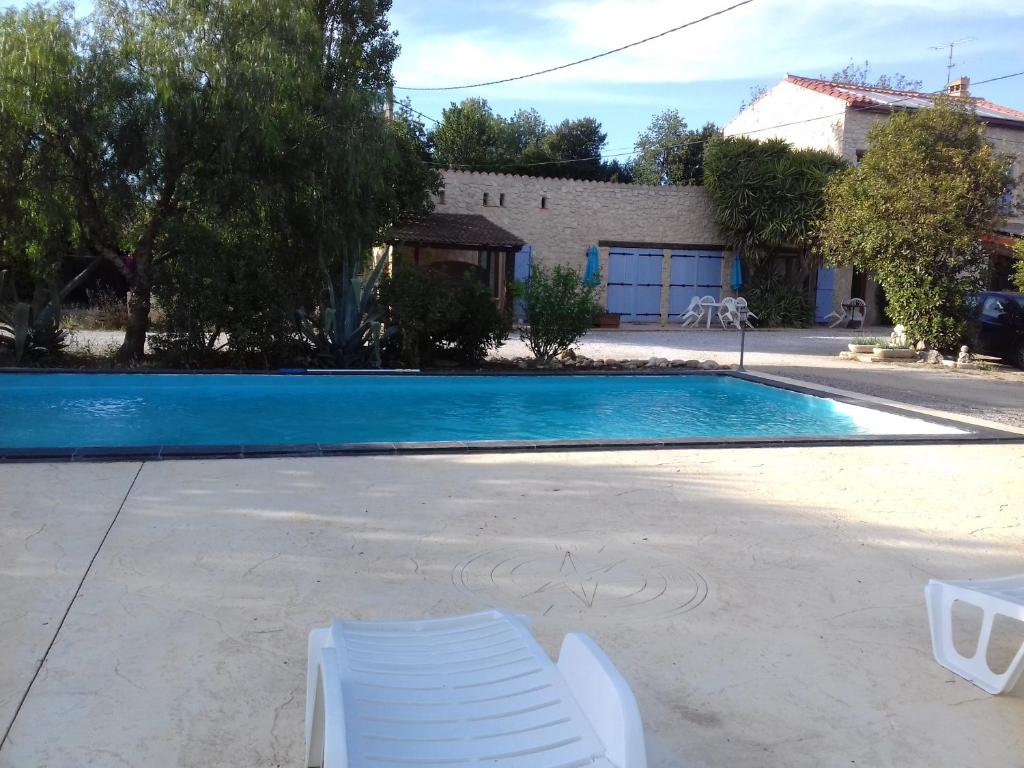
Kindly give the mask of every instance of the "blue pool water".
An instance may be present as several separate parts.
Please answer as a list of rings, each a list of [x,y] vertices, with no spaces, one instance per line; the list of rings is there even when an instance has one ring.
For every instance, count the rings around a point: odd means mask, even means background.
[[[618,438],[750,437],[933,434],[955,429],[725,376],[292,376],[258,375],[4,374],[0,376],[0,448],[60,448],[124,446],[287,445],[390,442],[513,440],[531,441]]]

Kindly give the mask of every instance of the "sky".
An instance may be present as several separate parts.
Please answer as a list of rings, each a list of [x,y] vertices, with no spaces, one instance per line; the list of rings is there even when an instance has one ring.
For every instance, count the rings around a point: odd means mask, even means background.
[[[923,82],[924,91],[938,90],[946,84],[948,43],[955,40],[953,77],[968,75],[974,82],[1024,70],[1024,1],[1005,0],[759,0],[711,20],[632,49],[570,69],[509,84],[437,93],[405,91],[400,86],[449,86],[508,77],[572,61],[661,32],[731,5],[733,0],[394,0],[390,19],[403,49],[394,69],[398,98],[411,97],[414,108],[437,119],[451,102],[474,96],[486,98],[497,112],[506,116],[521,108],[536,108],[549,123],[582,116],[597,117],[608,134],[606,155],[630,151],[637,136],[655,114],[669,108],[678,109],[692,128],[711,120],[722,125],[736,113],[754,86],[770,86],[788,74],[826,77],[851,62],[869,62],[872,74],[899,72]],[[1023,76],[972,88],[971,94],[1024,111]]]
[[[403,91],[402,86],[449,86],[504,78],[570,62],[662,32],[732,5],[734,0],[394,0],[390,17],[403,49],[395,65],[396,98],[412,97],[413,108],[436,119],[450,103],[472,96],[485,97],[498,113],[507,116],[521,108],[536,108],[550,124],[587,115],[599,119],[608,135],[605,156],[630,154],[636,138],[656,113],[676,108],[694,129],[709,121],[722,125],[734,116],[755,86],[769,87],[788,74],[826,77],[852,62],[869,62],[873,75],[898,72],[923,82],[923,90],[934,91],[946,85],[948,43],[955,40],[953,77],[968,75],[974,82],[1024,70],[1024,0],[758,0],[710,20],[623,52],[559,72],[502,85],[444,92]],[[970,88],[972,94],[1024,112],[1023,76]],[[89,13],[91,0],[77,0],[78,14]],[[0,0],[0,6],[24,4],[24,0]]]

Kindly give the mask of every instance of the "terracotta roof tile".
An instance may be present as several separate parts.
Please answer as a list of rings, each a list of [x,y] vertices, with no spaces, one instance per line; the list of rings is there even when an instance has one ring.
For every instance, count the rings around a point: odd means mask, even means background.
[[[786,81],[813,91],[837,98],[859,109],[881,110],[896,107],[904,109],[916,109],[932,105],[937,94],[893,89],[864,85],[835,82],[792,75],[787,75]],[[989,121],[994,120],[1017,124],[1024,128],[1024,113],[977,97],[970,97],[980,120]]]

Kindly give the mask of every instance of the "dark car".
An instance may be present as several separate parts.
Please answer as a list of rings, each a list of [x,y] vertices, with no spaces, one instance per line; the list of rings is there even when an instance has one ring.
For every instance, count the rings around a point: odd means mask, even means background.
[[[999,357],[1016,366],[1024,369],[1024,294],[1008,292],[985,292],[972,295],[971,302],[975,307],[977,313],[974,325],[974,351],[981,354]]]

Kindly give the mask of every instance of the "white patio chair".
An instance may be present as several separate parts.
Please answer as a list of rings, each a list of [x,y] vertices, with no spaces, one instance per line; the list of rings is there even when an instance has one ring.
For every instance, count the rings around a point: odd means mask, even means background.
[[[688,327],[697,323],[702,318],[703,313],[699,297],[692,297],[686,310],[679,315],[681,319],[681,327]]]
[[[988,663],[987,656],[995,619],[998,614],[1024,623],[1024,574],[1015,576],[985,580],[959,581],[930,580],[925,590],[934,656],[938,663],[991,694],[1000,694],[1015,687],[1024,669],[1024,641],[1003,674],[994,673]],[[979,608],[984,612],[977,646],[973,655],[967,658],[958,652],[953,641],[952,607],[956,600]]]
[[[740,309],[746,308],[747,312],[747,316],[745,321],[748,328],[754,328],[753,324],[749,321],[751,317],[755,320],[759,320],[759,316],[749,310],[749,306],[747,300],[743,297],[737,297],[735,301],[737,312],[740,313]]]
[[[858,323],[858,329],[863,329],[866,316],[866,302],[862,299],[858,298],[854,298],[847,301],[842,302],[843,313],[841,315],[833,311],[823,319],[827,322],[834,317],[835,321],[830,324],[829,328],[834,328],[841,324],[847,324],[852,321]]]
[[[495,765],[504,768],[532,768],[538,766],[587,766],[593,768],[647,768],[641,717],[629,686],[594,642],[581,632],[565,636],[556,667],[533,639],[525,619],[496,609],[471,615],[434,620],[387,622],[339,621],[310,633],[306,713],[306,766],[316,768],[394,768],[401,766]]]
[[[739,329],[741,327],[737,310],[737,306],[736,299],[732,297],[727,297],[722,300],[718,309],[718,319],[723,329],[729,324]]]

